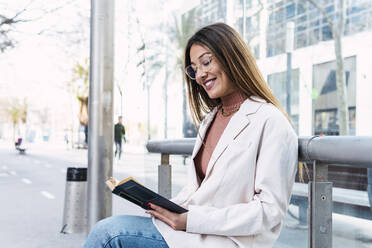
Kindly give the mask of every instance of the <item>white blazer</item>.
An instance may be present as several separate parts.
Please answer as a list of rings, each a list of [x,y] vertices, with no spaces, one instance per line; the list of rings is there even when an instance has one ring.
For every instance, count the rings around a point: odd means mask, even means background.
[[[176,231],[158,219],[153,218],[153,222],[166,241],[170,248],[196,248],[201,247],[220,248],[237,247],[241,248],[266,247],[272,247],[280,232],[282,224],[289,202],[297,166],[298,152],[298,139],[289,122],[277,108],[261,99],[254,96],[254,101],[247,99],[241,106],[239,111],[233,115],[214,150],[208,165],[205,178],[199,186],[194,163],[194,159],[201,146],[207,130],[217,112],[217,108],[206,115],[199,128],[200,137],[197,137],[192,156],[191,164],[188,168],[188,183],[172,201],[189,208],[186,231]]]

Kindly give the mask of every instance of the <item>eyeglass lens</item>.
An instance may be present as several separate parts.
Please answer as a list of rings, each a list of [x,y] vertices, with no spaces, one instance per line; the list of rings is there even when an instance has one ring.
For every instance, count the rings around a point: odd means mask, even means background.
[[[200,61],[199,65],[190,65],[186,67],[186,72],[188,76],[192,79],[195,79],[198,68],[202,70],[203,72],[207,72],[210,70],[211,60],[211,54],[206,54],[202,57],[201,57],[199,61]]]

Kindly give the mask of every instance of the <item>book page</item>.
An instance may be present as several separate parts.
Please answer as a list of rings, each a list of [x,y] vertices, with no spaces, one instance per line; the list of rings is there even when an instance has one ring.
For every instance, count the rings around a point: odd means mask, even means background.
[[[117,185],[117,180],[115,178],[111,177],[106,181],[106,185],[111,189],[112,192],[114,189]]]
[[[126,178],[120,181],[117,185],[120,185],[130,180],[132,180],[141,185],[144,186],[143,184],[142,184],[138,181],[132,177],[127,177],[129,178]]]

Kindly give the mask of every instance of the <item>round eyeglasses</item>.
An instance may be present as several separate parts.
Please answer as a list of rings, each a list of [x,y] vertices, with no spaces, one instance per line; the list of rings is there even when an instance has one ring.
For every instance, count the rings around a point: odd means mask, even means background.
[[[203,55],[199,58],[199,64],[192,64],[188,66],[185,68],[185,72],[190,79],[195,80],[199,69],[203,72],[205,73],[210,71],[213,68],[212,63],[212,59],[213,55],[208,53]]]

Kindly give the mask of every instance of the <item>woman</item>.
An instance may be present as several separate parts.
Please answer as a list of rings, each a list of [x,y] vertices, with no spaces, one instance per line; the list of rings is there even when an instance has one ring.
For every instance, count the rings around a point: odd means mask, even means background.
[[[203,247],[272,247],[279,234],[288,205],[296,171],[297,157],[297,138],[285,114],[265,82],[258,69],[254,58],[238,33],[226,24],[218,23],[201,29],[189,39],[185,52],[185,71],[190,107],[195,121],[200,124],[191,163],[188,169],[188,183],[173,201],[187,208],[189,212],[182,214],[172,213],[153,204],[150,205],[153,210],[147,211],[153,218],[121,216],[109,218],[98,223],[88,238],[86,247],[174,247],[178,248]]]

